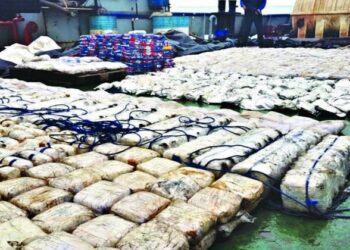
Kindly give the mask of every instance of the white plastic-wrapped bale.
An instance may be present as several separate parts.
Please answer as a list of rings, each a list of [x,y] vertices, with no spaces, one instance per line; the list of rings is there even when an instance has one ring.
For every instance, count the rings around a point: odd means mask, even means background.
[[[175,228],[184,234],[187,238],[191,246],[199,243],[203,238],[206,235],[213,229],[215,225],[217,220],[216,216],[209,212],[205,210],[184,202],[180,201],[176,201],[166,209],[159,214],[156,219],[166,224]]]
[[[46,185],[46,182],[42,180],[29,177],[23,177],[15,179],[0,182],[0,196],[4,199],[10,199],[20,194]]]
[[[112,247],[116,245],[128,232],[137,227],[137,224],[131,222],[110,214],[100,216],[92,220],[80,225],[73,233],[74,235],[96,247]]]
[[[32,161],[35,166],[40,165],[47,163],[53,162],[53,159],[50,157],[42,153],[30,150],[24,150],[26,151],[21,151],[19,154],[19,156],[24,158],[25,159]]]
[[[85,206],[91,209],[92,211],[103,214],[104,213],[108,213],[114,204],[122,199],[126,196],[130,194],[131,190],[128,188],[120,185],[116,183],[105,181],[100,181],[84,189],[75,195],[74,202]]]
[[[202,188],[208,187],[215,179],[215,175],[212,172],[200,169],[193,168],[189,167],[182,167],[172,172],[166,173],[168,174],[163,175],[163,177],[170,177],[178,175],[185,175],[191,178],[192,179]]]
[[[34,217],[32,220],[35,224],[41,227],[44,231],[49,232],[63,231],[70,232],[74,231],[79,225],[84,223],[94,218],[95,217],[92,211],[91,211],[85,207],[78,204],[72,203],[63,203],[56,206]]]
[[[115,178],[113,182],[117,183],[117,184],[130,188],[133,192],[144,191],[146,190],[146,186],[148,183],[152,183],[156,181],[157,179],[153,176],[143,172],[139,171],[135,171],[135,172],[123,174]]]
[[[2,164],[5,165],[12,167],[18,168],[19,170],[24,171],[33,167],[34,166],[32,162],[28,160],[23,159],[18,157],[9,156],[2,159]]]
[[[235,174],[227,173],[218,180],[211,185],[212,188],[228,191],[240,196],[243,198],[242,204],[241,206],[243,210],[252,211],[256,207],[263,197],[264,190],[264,186],[262,182],[249,178]]]
[[[223,238],[227,238],[231,236],[232,233],[240,224],[245,223],[250,223],[250,224],[254,223],[256,218],[255,218],[248,213],[248,212],[242,210],[240,211],[239,211],[233,219],[227,223],[218,225],[217,230],[218,234]]]
[[[65,190],[70,192],[77,193],[86,187],[91,185],[101,180],[101,178],[99,174],[95,172],[91,169],[79,169],[59,177],[49,179],[49,185],[53,187]]]
[[[129,149],[130,147],[128,146],[118,145],[111,143],[105,143],[107,144],[103,144],[96,147],[94,149],[95,152],[108,156],[110,158],[114,158],[117,154],[125,151]]]
[[[190,204],[208,211],[214,214],[218,219],[219,223],[226,223],[230,221],[237,213],[239,211],[242,200],[241,196],[230,192],[213,188],[208,187],[200,191],[193,196],[188,202]]]
[[[129,232],[125,237],[120,240],[116,247],[121,250],[162,250],[166,249],[179,250],[189,250],[189,245],[187,240],[185,236],[180,232],[174,228],[166,224],[159,221],[153,220],[153,221],[143,224]]]
[[[0,201],[0,224],[15,218],[18,217],[26,217],[27,215],[27,213],[23,210],[19,208],[8,202],[4,201]]]
[[[244,161],[234,166],[231,170],[233,172],[243,174],[251,173],[264,182],[268,178],[274,180],[280,180],[287,170],[290,164],[311,147],[321,141],[322,137],[316,132],[309,130],[296,129],[292,131],[285,136],[261,150]]]
[[[53,178],[62,176],[67,174],[75,170],[76,169],[68,165],[60,163],[47,163],[42,165],[41,165],[28,169],[26,172],[28,176],[36,178],[45,179]]]
[[[134,167],[128,164],[119,161],[111,160],[109,161],[105,161],[93,167],[93,170],[99,174],[103,180],[113,181],[114,179],[120,175],[132,172],[134,169]]]
[[[217,234],[216,229],[212,229],[210,232],[205,235],[201,241],[194,246],[191,247],[191,249],[196,250],[207,250],[211,248],[215,242],[216,240]]]
[[[8,149],[11,150],[16,148],[17,146],[18,148],[19,142],[17,140],[7,137],[0,137],[0,148]]]
[[[108,160],[108,157],[105,156],[101,154],[94,152],[90,152],[88,153],[82,154],[68,157],[64,159],[63,160],[62,162],[66,164],[74,167],[78,169],[81,168],[85,168],[92,167],[96,166],[96,165]]]
[[[8,180],[18,178],[21,176],[21,172],[18,168],[10,167],[0,167],[0,181],[3,180]]]
[[[94,248],[93,246],[77,237],[73,235],[69,234],[65,232],[55,232],[51,234],[43,237],[38,237],[34,239],[23,247],[23,250],[48,250],[46,249],[55,250],[75,250],[79,249],[84,250],[93,250]]]
[[[73,146],[65,144],[55,144],[51,145],[51,147],[59,152],[59,156],[66,156],[64,157],[72,156],[76,154],[75,148]]]
[[[180,174],[173,174],[169,176],[162,177],[151,183],[146,184],[147,190],[151,192],[172,200],[180,199],[186,201],[190,198],[197,192],[202,188],[190,177],[186,175]]]
[[[160,156],[157,152],[148,149],[135,147],[118,154],[115,156],[115,160],[118,160],[124,162],[133,166],[137,166],[139,164]]]
[[[10,157],[15,154],[16,151],[12,150],[11,150],[0,148],[0,160],[4,161],[3,160]],[[2,164],[9,165],[6,163],[2,162]]]
[[[62,150],[58,150],[54,148],[50,147],[40,147],[42,148],[38,148],[37,151],[52,158],[53,161],[60,161],[64,159],[64,158],[69,156],[66,152]]]
[[[112,208],[112,212],[125,219],[141,224],[147,222],[153,218],[165,208],[170,204],[170,200],[164,198],[152,193],[146,192],[138,192],[126,197],[115,204]]]
[[[182,166],[181,165],[181,164],[177,162],[162,158],[157,157],[149,161],[137,165],[137,169],[152,175],[156,177],[159,177],[165,174],[175,170]]]
[[[24,193],[17,196],[11,200],[11,203],[27,211],[32,215],[35,215],[43,212],[57,205],[62,203],[71,201],[73,197],[70,193],[63,190],[53,188],[44,186]]]
[[[185,143],[176,148],[169,149],[164,152],[164,157],[170,159],[179,158],[183,161],[188,161],[191,155],[200,149],[202,153],[206,152],[202,149],[212,146],[220,145],[224,144],[228,141],[234,139],[250,130],[252,127],[247,126],[247,124],[239,123],[230,123],[226,129],[217,131],[205,136],[200,137],[195,140]]]
[[[233,140],[229,141],[223,145],[218,146],[211,149],[205,153],[196,157],[193,162],[201,166],[210,170],[224,171],[228,171],[236,164],[244,160],[254,153],[265,147],[267,145],[275,140],[280,136],[279,132],[273,129],[263,128],[252,130],[241,136]]]
[[[282,182],[281,187],[282,192],[294,198],[292,199],[282,195],[283,206],[290,210],[300,212],[320,212],[325,213],[332,205],[334,199],[345,184],[350,170],[350,137],[327,136],[324,140],[301,157],[291,166],[292,170],[287,173]]]
[[[9,244],[9,242],[15,243],[19,246],[25,241],[47,235],[41,229],[27,218],[23,217],[17,217],[1,224],[0,225],[0,248],[6,250],[13,249]]]

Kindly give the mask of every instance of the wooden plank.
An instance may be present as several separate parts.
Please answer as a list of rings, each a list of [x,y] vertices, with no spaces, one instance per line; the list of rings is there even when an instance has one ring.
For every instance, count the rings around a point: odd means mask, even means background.
[[[326,25],[326,20],[322,19],[320,19],[316,21],[315,32],[315,38],[324,38],[325,27]]]
[[[341,16],[339,22],[340,20],[340,25],[339,36],[340,38],[349,37],[350,18],[349,16]]]

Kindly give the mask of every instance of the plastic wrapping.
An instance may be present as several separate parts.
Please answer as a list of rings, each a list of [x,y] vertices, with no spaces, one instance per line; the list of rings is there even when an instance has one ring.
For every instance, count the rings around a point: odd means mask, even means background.
[[[195,140],[185,143],[176,148],[173,148],[165,151],[163,155],[166,158],[171,159],[175,156],[179,157],[182,161],[187,161],[192,153],[198,150],[206,148],[212,146],[221,145],[228,141],[238,137],[240,135],[246,133],[249,128],[246,130],[241,128],[247,127],[247,124],[239,123],[232,123],[227,126],[232,127],[225,130],[216,131],[209,135],[200,137]],[[203,149],[201,153],[206,153]]]
[[[153,176],[140,171],[136,171],[131,173],[123,174],[115,178],[113,182],[114,182],[119,185],[130,188],[133,192],[144,191],[146,190],[146,186],[148,183],[152,183],[156,181],[157,179]]]
[[[0,181],[3,180],[8,180],[18,178],[21,176],[21,173],[19,169],[18,168],[10,167],[0,167]]]
[[[187,167],[183,167],[162,176],[166,178],[174,176],[181,174],[179,175],[184,175],[189,177],[192,179],[202,188],[208,187],[215,179],[215,177],[213,173],[212,172],[200,169],[193,168]]]
[[[71,201],[73,197],[70,193],[63,190],[53,188],[44,186],[24,193],[19,195],[12,199],[11,198],[11,203],[27,211],[32,215],[35,215],[43,212],[57,205],[62,203]]]
[[[175,228],[184,234],[185,234],[190,244],[191,245],[195,245],[201,241],[205,235],[207,235],[213,228],[217,219],[215,215],[205,210],[181,201],[176,201],[170,206],[158,215],[156,219],[166,224]]]
[[[170,176],[165,176],[160,178],[153,182],[147,184],[147,190],[154,193],[166,198],[173,200],[179,199],[185,201],[192,197],[195,193],[199,191],[201,188],[193,179],[186,175],[180,174],[174,174]]]
[[[98,173],[101,177],[101,178],[105,180],[112,181],[117,177],[120,175],[132,172],[134,169],[134,167],[125,163],[118,161],[110,160],[112,161],[105,161],[93,167],[93,170]]]
[[[231,169],[234,165],[246,159],[251,155],[275,140],[280,136],[280,133],[273,129],[254,129],[239,137],[233,140],[227,142],[222,146],[216,147],[201,155],[200,155],[193,160],[193,162],[210,170],[226,171]]]
[[[23,217],[17,217],[1,224],[0,225],[0,245],[1,249],[13,249],[7,242],[13,242],[20,245],[25,241],[46,235],[41,229],[27,218]]]
[[[109,159],[105,156],[101,154],[94,152],[90,152],[88,153],[82,154],[68,157],[64,159],[63,160],[62,162],[66,164],[74,167],[78,169],[80,168],[84,168],[93,167]]]
[[[144,224],[134,229],[130,232],[122,239],[119,242],[116,247],[121,250],[162,250],[166,249],[181,250],[189,250],[189,245],[187,240],[184,235],[174,228],[166,224],[156,220],[152,221]]]
[[[181,165],[180,163],[163,158],[158,158],[158,157],[148,161],[137,165],[137,169],[152,175],[156,177],[159,177],[165,174],[175,170],[178,169]]]
[[[122,239],[128,232],[137,227],[137,225],[131,222],[110,214],[104,215],[98,217],[79,226],[72,234],[96,247],[112,247],[116,245],[120,239]]]
[[[170,204],[170,200],[164,198],[152,193],[146,192],[138,192],[131,195],[121,200],[115,204],[112,208],[112,212],[125,219],[141,224],[147,222],[153,218],[165,208]]]
[[[263,196],[264,190],[264,184],[259,181],[242,176],[234,174],[227,173],[218,180],[211,185],[212,188],[216,188],[222,190],[228,191],[240,196],[243,198],[242,204],[241,206],[243,210],[252,211],[261,200]]]
[[[106,155],[111,158],[112,158],[117,154],[122,152],[128,149],[130,147],[121,145],[116,145],[111,143],[107,143],[98,146],[94,148],[94,151],[101,154]]]
[[[275,180],[280,180],[287,170],[290,164],[311,147],[321,141],[321,137],[316,131],[296,129],[292,131],[285,136],[261,150],[244,161],[234,166],[231,170],[231,172],[244,174],[251,172],[265,175]]]
[[[15,206],[8,202],[4,201],[0,201],[0,224],[15,218],[20,217],[26,217],[27,215],[26,211],[23,210]]]
[[[76,169],[68,165],[60,163],[48,163],[46,164],[41,165],[28,169],[26,172],[28,176],[36,178],[45,179],[59,177],[67,174],[75,170]]]
[[[42,180],[29,177],[23,177],[15,179],[0,182],[0,194],[3,199],[10,199],[20,194],[46,185],[46,182]]]
[[[53,232],[62,231],[71,232],[76,229],[79,225],[88,221],[94,218],[94,214],[90,210],[85,207],[78,204],[72,203],[63,203],[56,206],[36,216],[32,219],[33,222],[47,232]]]
[[[0,148],[8,149],[11,150],[16,148],[17,146],[18,148],[19,142],[17,140],[7,137],[0,137]]]
[[[33,167],[34,166],[32,162],[28,160],[23,159],[18,157],[9,156],[4,158],[3,157],[2,164],[5,165],[6,165],[20,169],[22,171],[24,171]]]
[[[42,153],[30,150],[25,150],[27,151],[21,151],[19,154],[19,156],[25,159],[32,161],[35,166],[47,163],[53,162],[53,159],[50,157]]]
[[[93,211],[101,214],[109,212],[111,207],[117,202],[122,199],[126,196],[130,194],[131,190],[128,188],[120,185],[116,183],[105,181],[101,181],[87,187],[75,195],[74,202],[83,205],[87,207]]]
[[[324,213],[333,205],[333,200],[347,181],[347,177],[350,171],[350,137],[327,136],[324,140],[301,157],[291,166],[292,170],[288,171],[281,184],[281,191],[286,194],[294,198],[292,199],[281,194],[283,205],[287,209],[299,212],[320,212]]]
[[[84,250],[92,250],[94,249],[91,245],[75,236],[67,233],[65,232],[55,232],[47,236],[41,237],[39,237],[35,239],[26,245],[24,246],[23,250],[48,250],[46,249],[55,250],[62,250],[60,249],[69,250],[75,250],[79,249]]]
[[[53,187],[65,190],[71,192],[76,193],[80,191],[86,187],[95,183],[101,180],[101,176],[97,173],[90,169],[79,169],[59,177],[49,179],[49,185]]]
[[[226,223],[232,219],[237,213],[240,209],[241,201],[242,203],[242,198],[240,195],[236,194],[226,191],[208,187],[200,191],[193,196],[188,202],[190,204],[208,211],[214,214],[218,219],[219,223]]]
[[[120,153],[115,156],[115,160],[118,160],[134,166],[136,166],[141,163],[145,162],[154,158],[159,157],[159,153],[156,152],[148,149],[140,148],[138,148],[134,147],[136,148],[132,148],[124,152]]]

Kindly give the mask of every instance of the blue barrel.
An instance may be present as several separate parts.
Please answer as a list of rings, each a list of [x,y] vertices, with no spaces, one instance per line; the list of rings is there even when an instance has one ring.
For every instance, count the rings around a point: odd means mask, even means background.
[[[186,16],[157,16],[153,17],[153,29],[154,33],[164,33],[169,30],[173,29],[176,30],[189,34],[190,20],[190,18]]]
[[[100,34],[117,33],[117,21],[116,17],[112,16],[94,16],[90,17],[90,34]]]
[[[163,9],[161,8],[165,7],[169,5],[169,0],[149,0],[149,5],[151,9]]]

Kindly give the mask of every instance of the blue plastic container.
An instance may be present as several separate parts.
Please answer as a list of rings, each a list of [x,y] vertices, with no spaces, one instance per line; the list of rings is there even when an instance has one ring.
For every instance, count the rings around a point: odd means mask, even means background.
[[[189,33],[190,22],[190,18],[186,16],[157,16],[153,17],[153,25],[154,33],[163,33],[167,31],[172,29],[176,30],[181,31],[187,34]]]
[[[169,0],[149,0],[149,5],[151,9],[163,9],[161,8],[165,7],[169,5]]]
[[[117,24],[117,20],[116,17],[112,16],[93,16],[91,17],[90,18],[90,34],[100,34],[117,33],[117,28],[118,28]]]

